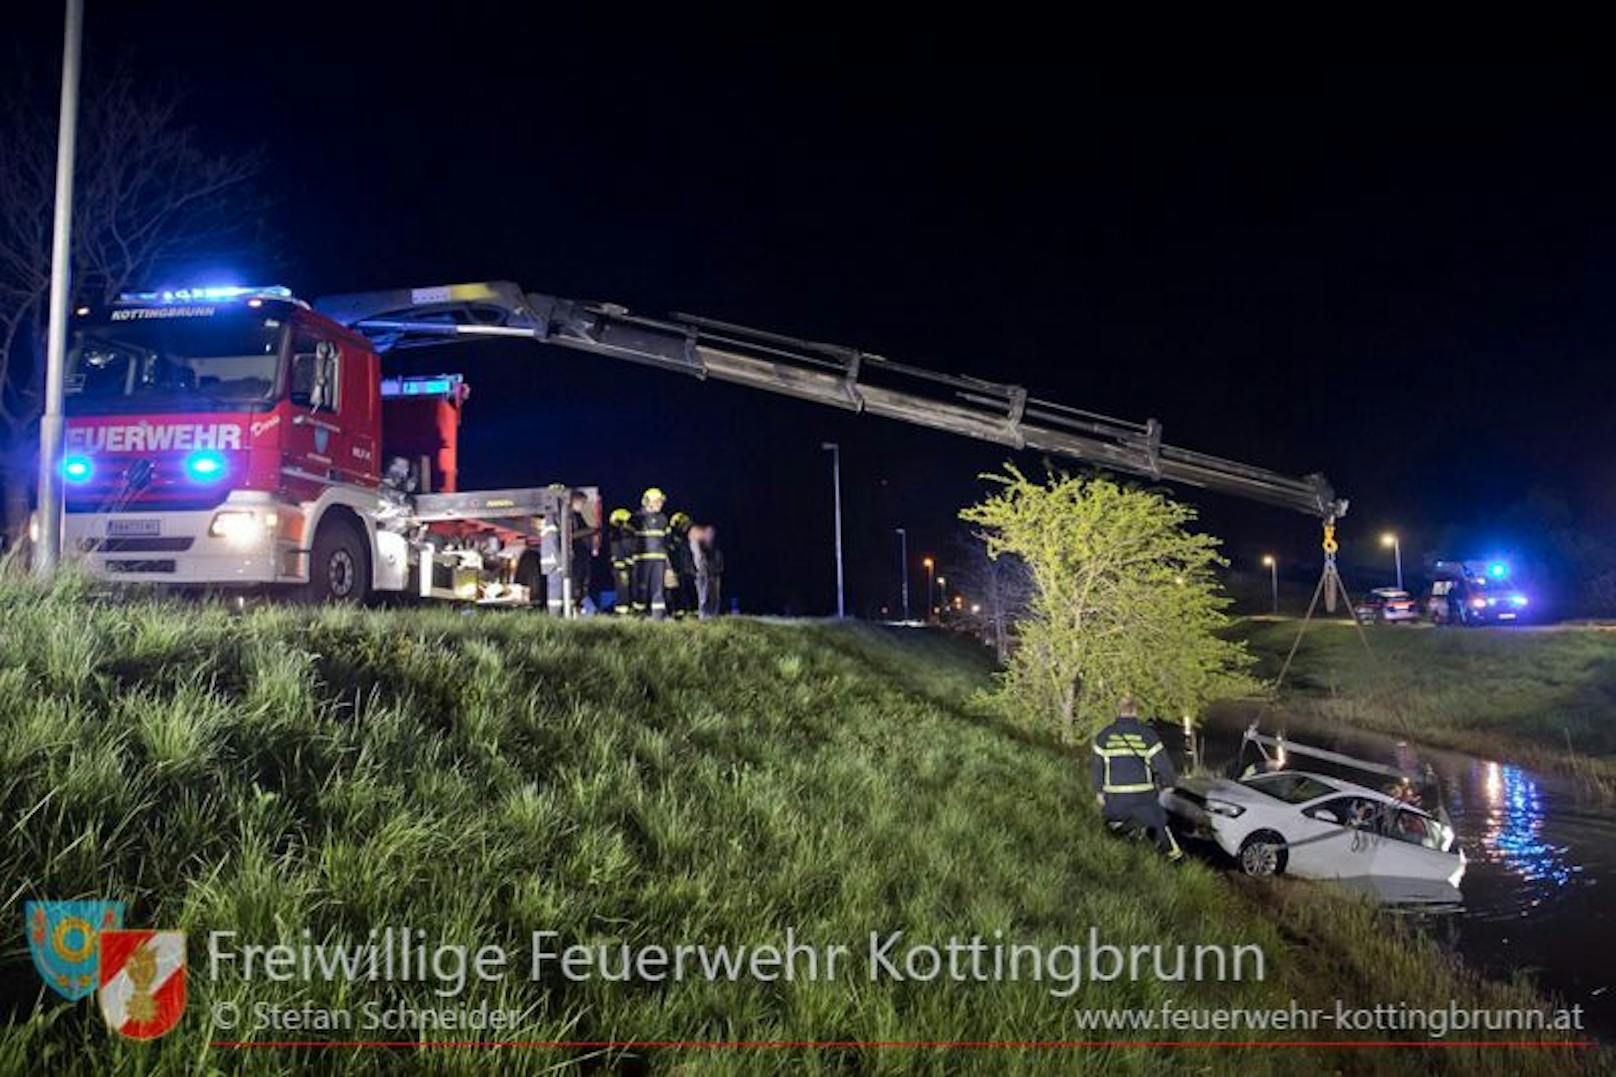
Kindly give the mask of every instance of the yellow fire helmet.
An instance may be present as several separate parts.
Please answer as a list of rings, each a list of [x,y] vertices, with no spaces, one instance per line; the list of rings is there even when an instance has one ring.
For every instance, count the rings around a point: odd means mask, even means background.
[[[624,508],[616,508],[610,513],[609,522],[615,526],[622,526],[630,521],[632,515],[628,509]]]
[[[645,490],[642,496],[642,505],[654,501],[662,502],[666,500],[665,495],[661,489],[656,487],[652,487]]]
[[[681,529],[688,528],[692,522],[692,518],[686,513],[681,511],[673,514],[670,520],[671,526],[677,529]]]

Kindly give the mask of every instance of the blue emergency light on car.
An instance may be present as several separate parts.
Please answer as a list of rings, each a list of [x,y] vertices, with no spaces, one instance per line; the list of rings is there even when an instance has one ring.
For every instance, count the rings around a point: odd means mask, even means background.
[[[90,457],[82,455],[69,455],[64,458],[62,464],[62,473],[65,481],[75,484],[81,484],[88,481],[93,476],[94,467]]]
[[[219,451],[205,449],[194,451],[187,456],[184,463],[185,471],[194,482],[211,482],[219,480],[225,475],[227,468],[225,457]]]
[[[1502,562],[1493,562],[1488,567],[1488,574],[1495,579],[1501,579],[1508,574],[1508,566]]]

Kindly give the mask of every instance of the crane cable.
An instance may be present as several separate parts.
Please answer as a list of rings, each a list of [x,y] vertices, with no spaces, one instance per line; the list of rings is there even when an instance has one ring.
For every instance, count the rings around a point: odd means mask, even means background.
[[[1346,602],[1348,614],[1367,655],[1372,659],[1374,651],[1339,572],[1336,557],[1340,547],[1335,534],[1335,516],[1324,518],[1321,547],[1324,555],[1324,563],[1320,578],[1306,614],[1273,686],[1276,698],[1299,649],[1302,639],[1311,623],[1321,594],[1326,594],[1326,608],[1330,607],[1333,594],[1327,593],[1326,588],[1335,588]],[[1437,813],[1445,824],[1451,825],[1446,809],[1446,792],[1440,776],[1428,762],[1423,777],[1434,786]],[[1406,714],[1401,707],[1393,706],[1391,710],[1404,730],[1406,745],[1417,740]]]
[[[1326,611],[1333,610],[1337,593],[1345,600],[1349,615],[1366,652],[1373,657],[1373,650],[1361,623],[1354,610],[1351,597],[1340,575],[1336,558],[1340,547],[1336,535],[1336,519],[1334,515],[1324,518],[1322,546],[1324,557],[1323,568],[1311,601],[1274,685],[1276,692],[1283,684],[1304,636],[1312,622],[1321,594],[1325,597]]]

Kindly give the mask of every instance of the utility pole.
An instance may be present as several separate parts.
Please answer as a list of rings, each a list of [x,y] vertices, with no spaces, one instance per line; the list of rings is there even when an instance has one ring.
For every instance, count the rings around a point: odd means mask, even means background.
[[[37,508],[40,533],[34,563],[38,575],[49,575],[57,565],[61,542],[62,489],[59,468],[64,427],[63,406],[66,341],[70,294],[70,266],[73,189],[81,55],[83,0],[66,0],[53,227],[45,404],[41,422]]]
[[[1277,559],[1272,555],[1265,555],[1262,559],[1262,564],[1270,569],[1272,594],[1272,612],[1276,617],[1279,612],[1279,595],[1277,579]]]
[[[821,447],[832,454],[833,468],[836,576],[837,582],[837,618],[845,618],[845,602],[842,527],[842,514],[839,457],[839,443],[825,442]]]
[[[894,528],[900,539],[900,552],[901,588],[903,615],[903,619],[906,623],[911,619],[910,610],[908,567],[907,556],[907,537],[906,528]]]

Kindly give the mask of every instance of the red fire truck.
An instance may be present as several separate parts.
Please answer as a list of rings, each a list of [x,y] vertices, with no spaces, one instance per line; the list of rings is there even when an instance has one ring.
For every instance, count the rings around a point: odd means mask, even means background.
[[[398,592],[486,603],[523,604],[534,598],[545,572],[564,582],[571,545],[567,487],[462,492],[457,486],[457,434],[467,390],[460,377],[383,378],[378,351],[365,337],[316,312],[284,289],[231,287],[126,295],[108,310],[78,309],[66,385],[68,416],[63,473],[65,492],[64,548],[98,575],[123,581],[293,590],[318,600],[361,600],[373,592]],[[552,541],[541,539],[553,521]]]

